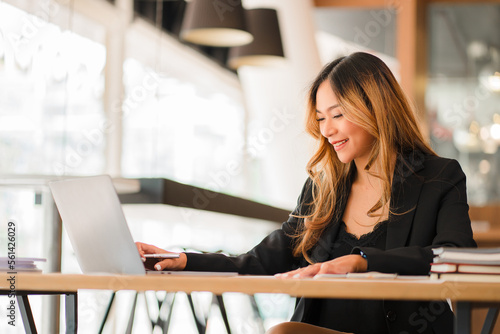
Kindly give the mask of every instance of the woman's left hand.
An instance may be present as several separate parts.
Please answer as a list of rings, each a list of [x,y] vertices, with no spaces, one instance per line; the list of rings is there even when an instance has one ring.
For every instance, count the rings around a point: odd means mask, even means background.
[[[360,255],[351,255],[342,256],[329,261],[314,264],[285,273],[275,275],[276,277],[283,278],[302,278],[313,277],[319,274],[344,274],[352,272],[365,272],[367,269],[367,260]]]

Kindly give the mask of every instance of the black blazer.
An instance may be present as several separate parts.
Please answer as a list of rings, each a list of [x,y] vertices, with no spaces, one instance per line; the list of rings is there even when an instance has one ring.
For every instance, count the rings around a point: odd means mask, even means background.
[[[428,275],[433,256],[432,248],[444,246],[459,247],[475,247],[468,212],[465,175],[457,161],[423,154],[419,150],[398,157],[394,174],[390,207],[391,211],[387,228],[386,251],[368,247],[357,249],[353,249],[353,253],[363,252],[367,256],[368,270],[409,275]],[[301,219],[296,218],[291,215],[287,222],[283,223],[281,229],[274,231],[248,253],[234,257],[228,257],[221,254],[187,254],[187,265],[185,270],[208,271],[235,271],[241,274],[268,275],[285,272],[308,265],[303,257],[292,256],[293,240],[292,235],[302,223]],[[388,300],[383,302],[389,333],[453,333],[453,316],[446,302],[401,302]],[[336,235],[336,225],[340,223],[339,218],[333,220],[309,255],[316,263],[328,260]],[[308,322],[309,315],[323,310],[315,309],[309,299],[298,299],[296,310],[291,320]],[[294,213],[299,215],[307,211],[307,205],[312,199],[310,179],[305,184]],[[342,217],[346,202],[341,202],[338,207],[342,209],[336,217]],[[350,192],[350,183],[346,188],[346,194]],[[353,321],[359,320],[353,314]]]

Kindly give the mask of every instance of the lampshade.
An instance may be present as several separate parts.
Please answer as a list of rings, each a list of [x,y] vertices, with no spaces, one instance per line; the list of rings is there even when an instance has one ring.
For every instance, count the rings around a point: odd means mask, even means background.
[[[276,10],[267,8],[257,8],[255,9],[246,10],[246,18],[249,30],[254,37],[253,42],[244,46],[234,47],[230,49],[228,64],[231,68],[236,69],[241,66],[245,65],[256,66],[265,66],[283,62],[284,56],[277,14]]]
[[[247,30],[244,9],[241,4],[241,0],[191,0],[187,5],[184,17],[180,37],[185,40],[192,43],[210,46],[223,47],[228,47],[244,45],[249,43],[253,40],[253,36]]]

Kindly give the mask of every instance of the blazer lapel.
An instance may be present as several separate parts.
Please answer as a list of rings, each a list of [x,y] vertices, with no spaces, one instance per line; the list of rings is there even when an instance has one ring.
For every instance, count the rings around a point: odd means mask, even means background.
[[[387,239],[386,248],[389,249],[405,246],[410,233],[416,208],[424,181],[423,177],[418,175],[418,171],[424,168],[423,164],[425,157],[421,151],[415,151],[406,156],[399,156],[394,173],[390,207],[395,214],[391,214],[387,231]]]

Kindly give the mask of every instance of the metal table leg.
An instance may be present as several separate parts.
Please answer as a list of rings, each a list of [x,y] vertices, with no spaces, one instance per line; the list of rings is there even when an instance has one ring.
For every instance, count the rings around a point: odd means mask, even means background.
[[[27,295],[17,295],[16,298],[17,299],[24,327],[27,334],[36,334],[37,332],[35,323],[33,317],[30,305],[29,300]]]
[[[77,301],[77,292],[73,293],[69,293],[65,295],[65,304],[66,326],[66,334],[73,333],[77,333],[78,316],[77,312],[78,308]]]
[[[223,320],[227,333],[227,334],[231,334],[231,329],[230,327],[226,309],[225,306],[222,295],[214,295],[214,298],[213,303],[217,304],[221,313]]]
[[[132,332],[135,315],[136,308],[137,304],[138,293],[136,290],[135,293],[131,311],[125,334],[131,334]]]
[[[113,291],[109,302],[107,308],[106,308],[104,316],[100,326],[99,331],[98,333],[101,334],[103,331],[112,306],[116,295],[116,292]]]
[[[188,293],[187,296],[190,306],[195,322],[197,329],[199,334],[204,334],[206,331],[206,319],[199,319],[202,317],[199,317],[197,313],[195,308],[193,299],[191,294]]]
[[[489,308],[488,312],[483,325],[481,332],[481,334],[492,334],[499,312],[499,308]]]
[[[455,321],[455,326],[454,330],[455,334],[471,334],[471,302],[464,302],[460,301],[462,302],[457,302],[457,307]]]

